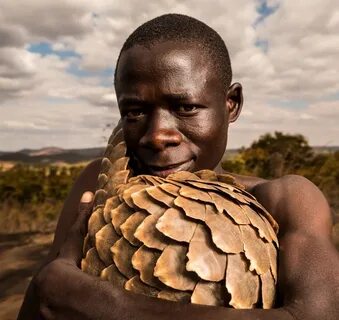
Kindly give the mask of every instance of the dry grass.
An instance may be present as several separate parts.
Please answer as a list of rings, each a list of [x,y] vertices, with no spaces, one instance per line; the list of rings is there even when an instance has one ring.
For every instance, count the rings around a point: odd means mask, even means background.
[[[13,203],[7,202],[0,204],[0,234],[9,234],[27,232],[46,232],[54,229],[58,215],[62,207],[62,202],[58,202],[42,203],[33,205],[28,203],[20,206],[18,203]]]
[[[0,161],[0,171],[7,171],[13,168],[16,164],[15,162],[5,161]]]

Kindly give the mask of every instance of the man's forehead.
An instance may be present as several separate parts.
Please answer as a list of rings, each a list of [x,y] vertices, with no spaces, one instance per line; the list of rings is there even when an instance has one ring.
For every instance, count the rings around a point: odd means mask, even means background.
[[[144,96],[152,97],[153,91],[157,98],[165,98],[166,95],[173,96],[175,95],[180,96],[191,94],[195,99],[191,98],[186,100],[199,100],[203,103],[209,101],[211,95],[217,95],[223,98],[225,90],[223,84],[220,80],[219,74],[215,71],[215,65],[198,45],[185,44],[177,41],[166,41],[157,43],[147,47],[140,45],[136,45],[123,52],[120,58],[118,70],[116,74],[117,77],[115,82],[117,95],[119,101],[121,94]]]
[[[164,66],[164,61],[169,68],[171,60],[175,59],[175,66],[193,67],[192,64],[195,63],[195,68],[200,67],[204,67],[207,65],[211,65],[211,58],[198,44],[192,43],[187,44],[180,41],[166,40],[168,41],[161,41],[146,45],[137,44],[122,52],[119,61],[118,71],[121,72],[129,66],[131,61],[135,62],[139,62],[139,65],[146,65]],[[203,58],[204,63],[199,65],[195,62],[200,62]],[[137,65],[133,62],[133,66]]]
[[[210,71],[206,66],[191,60],[185,55],[180,54],[172,56],[167,54],[159,58],[149,62],[149,63],[127,61],[121,65],[123,68],[119,73],[119,77],[117,83],[117,93],[119,102],[127,96],[131,97],[136,96],[141,97],[148,97],[148,99],[159,99],[169,101],[178,101],[189,100],[193,102],[197,99],[201,101],[206,99],[210,91],[206,89],[209,87],[213,88],[214,95],[217,89],[217,85],[210,75]]]
[[[213,72],[213,67],[208,61],[207,57],[195,46],[184,46],[184,44],[176,44],[178,43],[168,42],[156,44],[148,48],[138,45],[131,48],[123,52],[119,60],[119,64],[117,72],[117,82],[126,81],[138,81],[147,82],[150,77],[152,81],[155,76],[164,81],[169,80],[173,83],[173,78],[177,78],[177,82],[182,82],[192,80],[205,82],[215,77],[215,72]]]

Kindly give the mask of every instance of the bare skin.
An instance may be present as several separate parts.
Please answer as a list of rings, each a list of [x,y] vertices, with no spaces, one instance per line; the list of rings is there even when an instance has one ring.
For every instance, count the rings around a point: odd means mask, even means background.
[[[270,181],[252,177],[235,176],[237,180],[263,204],[280,225],[279,239],[280,243],[279,260],[278,297],[276,308],[269,310],[242,310],[194,305],[185,305],[137,295],[114,287],[109,283],[83,273],[78,267],[81,259],[81,250],[91,203],[82,203],[78,210],[81,195],[86,191],[95,191],[97,177],[100,167],[100,161],[95,161],[87,167],[77,181],[66,202],[58,223],[54,242],[47,262],[34,279],[26,295],[26,299],[20,312],[19,319],[36,319],[39,312],[46,319],[223,319],[337,319],[339,315],[338,305],[339,297],[339,256],[330,238],[331,222],[330,209],[322,193],[309,181],[299,176],[288,176]],[[136,46],[124,52],[119,64],[116,92],[122,117],[122,123],[127,145],[139,173],[150,173],[162,176],[183,169],[191,171],[215,168],[220,160],[226,147],[228,124],[236,120],[241,109],[241,86],[237,84],[230,87],[225,93],[207,56],[196,48],[177,43],[165,42],[147,48]]]

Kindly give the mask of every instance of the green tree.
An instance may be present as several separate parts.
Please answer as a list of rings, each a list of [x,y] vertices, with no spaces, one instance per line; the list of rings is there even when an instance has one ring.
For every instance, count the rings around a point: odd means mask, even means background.
[[[237,166],[242,171],[238,173],[255,175],[265,178],[276,178],[289,173],[296,173],[301,168],[307,166],[314,156],[312,149],[308,144],[307,140],[301,134],[294,135],[275,132],[273,135],[269,133],[262,136],[256,141],[253,142],[249,148],[245,148],[241,150],[240,155],[244,166]],[[229,171],[230,164],[224,163],[224,168]]]

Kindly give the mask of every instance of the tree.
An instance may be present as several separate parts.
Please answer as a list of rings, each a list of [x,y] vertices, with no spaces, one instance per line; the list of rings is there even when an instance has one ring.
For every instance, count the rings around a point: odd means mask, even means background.
[[[305,137],[299,134],[294,135],[275,132],[273,135],[269,133],[263,135],[248,148],[242,149],[240,153],[244,163],[244,168],[242,173],[255,175],[265,178],[276,178],[289,173],[296,173],[301,168],[303,168],[308,165],[314,156],[312,149],[309,145]]]

